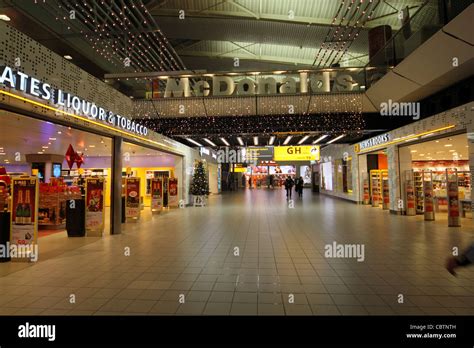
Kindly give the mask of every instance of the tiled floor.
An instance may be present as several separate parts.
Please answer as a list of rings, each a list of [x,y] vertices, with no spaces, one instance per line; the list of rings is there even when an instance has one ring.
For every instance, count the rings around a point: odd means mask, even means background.
[[[177,209],[153,217],[145,212],[140,222],[127,224],[122,235],[91,239],[86,243],[54,234],[40,239],[40,261],[35,265],[0,264],[0,315],[141,315],[323,315],[474,314],[474,268],[460,271],[457,278],[444,271],[443,265],[453,246],[464,247],[474,239],[472,219],[463,219],[463,228],[448,228],[446,220],[440,213],[436,222],[424,222],[421,216],[411,217],[391,215],[386,211],[305,192],[303,201],[296,200],[295,209],[288,208],[283,190],[268,191],[261,189],[211,197],[209,207]],[[324,246],[335,242],[339,244],[365,244],[365,260],[361,263],[352,258],[326,258]],[[48,250],[48,243],[64,246],[66,250],[46,259],[41,257],[41,250]],[[71,304],[71,294],[76,300]]]

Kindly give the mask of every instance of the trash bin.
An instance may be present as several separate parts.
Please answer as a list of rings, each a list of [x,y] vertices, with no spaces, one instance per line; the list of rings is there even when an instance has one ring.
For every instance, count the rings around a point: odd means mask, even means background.
[[[86,233],[85,226],[85,199],[77,199],[73,200],[66,200],[66,228],[68,237],[84,237]],[[74,203],[71,202],[74,201]]]
[[[10,213],[6,212],[1,212],[0,215],[0,245],[3,245],[2,249],[6,252],[7,252],[10,239]],[[0,253],[0,263],[3,262],[7,262],[11,261],[11,258],[6,254]]]

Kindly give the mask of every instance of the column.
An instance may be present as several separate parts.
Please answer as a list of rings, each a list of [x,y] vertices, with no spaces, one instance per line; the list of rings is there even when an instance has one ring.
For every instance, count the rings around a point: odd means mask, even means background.
[[[111,234],[121,234],[122,214],[122,154],[123,138],[116,136],[113,139],[113,143],[111,176],[112,180],[111,187],[111,214],[110,218],[111,228]]]

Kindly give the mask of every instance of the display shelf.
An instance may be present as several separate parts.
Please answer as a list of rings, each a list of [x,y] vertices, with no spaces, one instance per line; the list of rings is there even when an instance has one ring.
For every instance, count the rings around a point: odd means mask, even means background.
[[[415,186],[415,199],[416,213],[419,214],[423,214],[424,212],[423,180],[423,173],[420,171],[415,171],[414,170],[413,175]]]

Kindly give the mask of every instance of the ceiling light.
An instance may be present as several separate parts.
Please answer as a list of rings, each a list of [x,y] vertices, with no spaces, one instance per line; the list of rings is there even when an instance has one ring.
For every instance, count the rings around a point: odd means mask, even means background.
[[[443,146],[448,147],[454,146],[451,144],[446,144]]]
[[[285,145],[287,145],[290,141],[292,138],[292,136],[287,136],[287,137],[283,143]]]
[[[95,145],[89,145],[90,148],[95,148]]]
[[[237,137],[237,139],[240,145],[243,146],[244,146],[244,143],[241,137]]]
[[[189,138],[187,138],[185,139],[192,143],[198,146],[202,147],[204,145],[202,145],[194,140]]]
[[[48,146],[42,146],[42,149],[48,149]]]
[[[0,20],[6,21],[10,21],[11,19],[10,17],[5,14],[0,14]]]
[[[257,146],[259,142],[258,137],[259,136],[254,136],[253,139],[254,145],[256,145]]]
[[[205,141],[212,146],[217,146],[217,145],[207,138],[203,138],[204,142]]]
[[[425,154],[419,154],[419,156],[425,156]]]
[[[49,140],[54,141],[57,139],[55,138],[49,138]]]
[[[303,137],[298,143],[299,145],[305,142],[309,137],[309,135],[307,135]]]
[[[276,138],[275,136],[271,136],[269,140],[269,145],[273,145]]]
[[[58,131],[57,134],[62,134],[62,132],[60,131]]]
[[[64,55],[63,57],[68,60],[72,60],[73,59],[72,56],[68,55]]]
[[[53,143],[49,142],[48,141],[48,145],[51,145]]]
[[[6,155],[6,153],[2,152],[0,152],[0,155]]]
[[[411,150],[411,153],[416,153],[418,151],[416,150]]]
[[[323,135],[321,136],[317,139],[315,141],[314,140],[312,144],[316,144],[327,137],[329,136],[327,135]]]
[[[451,149],[453,150],[449,150],[449,152],[455,152],[455,150]]]
[[[344,134],[341,135],[327,142],[327,144],[330,144],[344,137],[346,135]]]
[[[43,154],[43,152],[37,152],[37,154]]]
[[[230,146],[230,145],[227,140],[223,137],[220,138],[220,139],[226,146]]]

